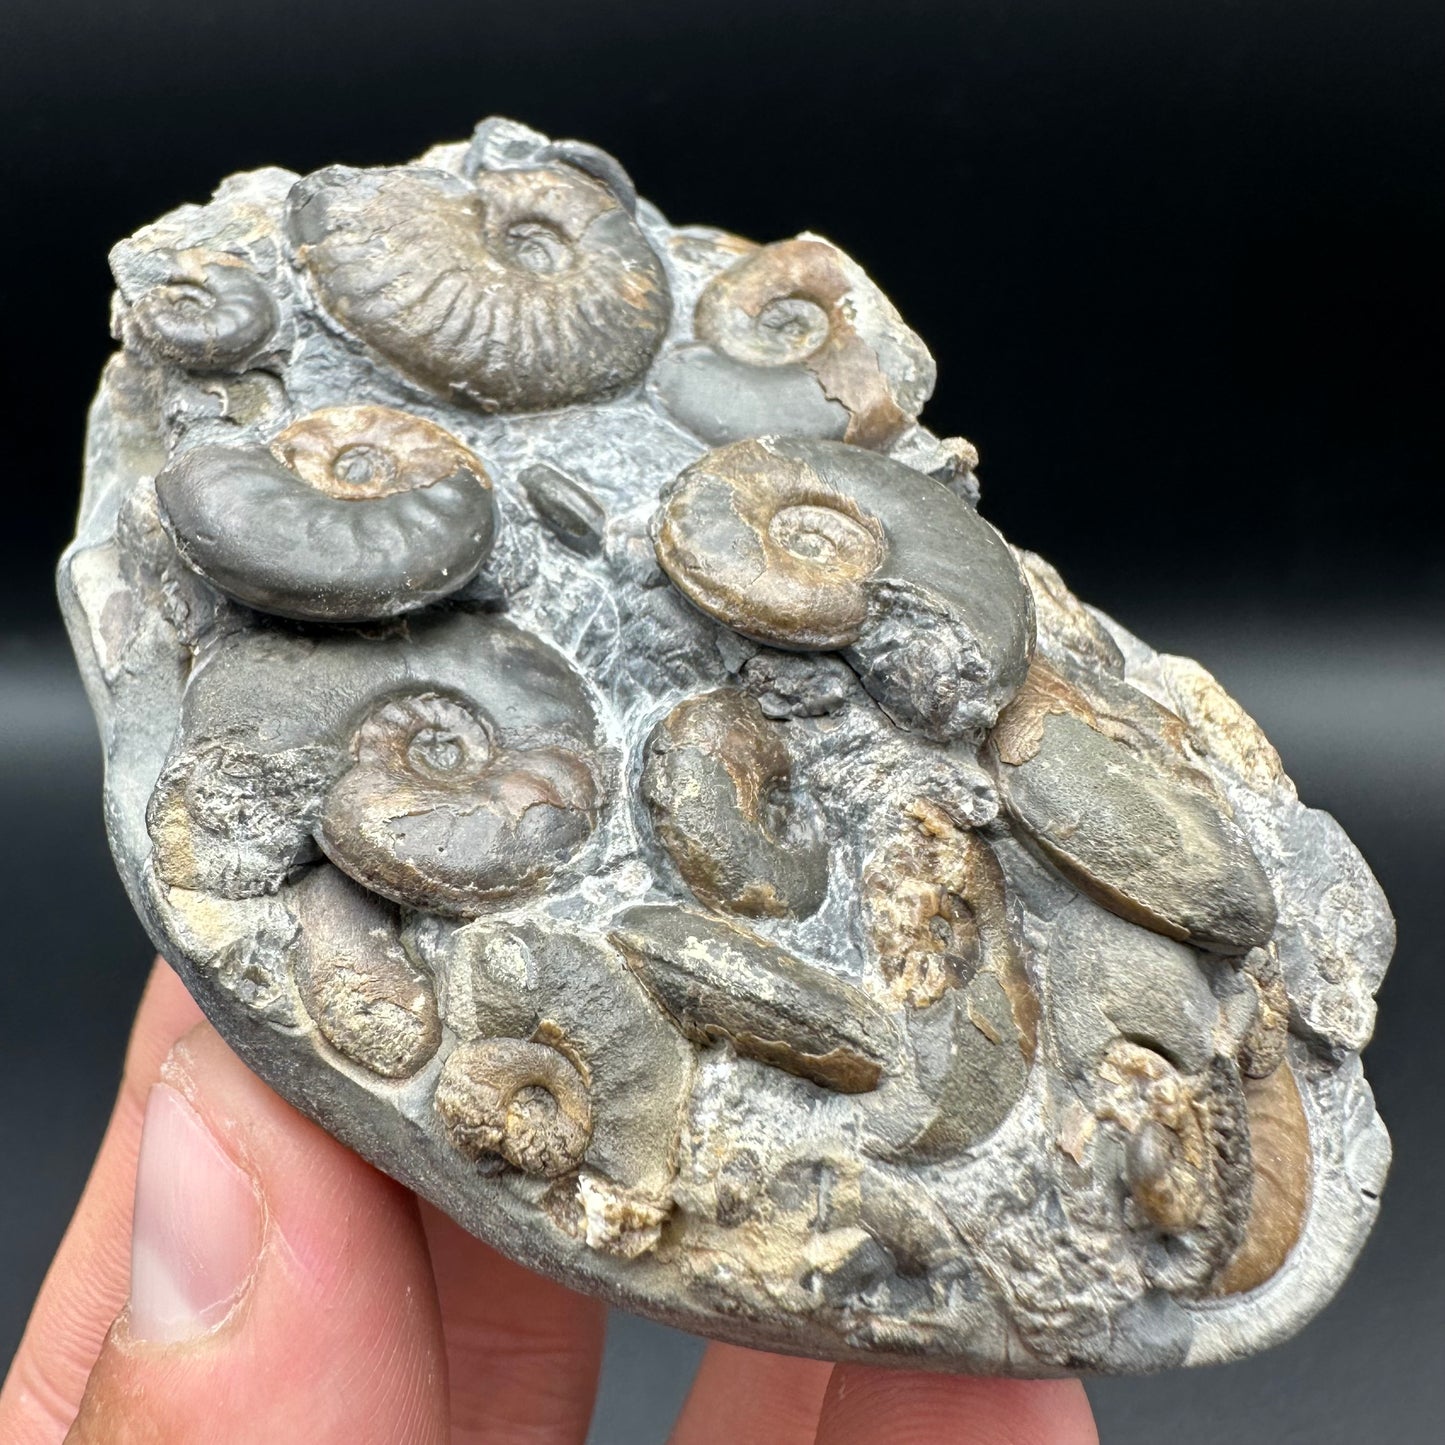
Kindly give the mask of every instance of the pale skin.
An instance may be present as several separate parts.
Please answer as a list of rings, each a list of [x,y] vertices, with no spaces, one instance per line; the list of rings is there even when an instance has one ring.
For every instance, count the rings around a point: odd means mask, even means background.
[[[604,1307],[505,1260],[325,1135],[248,1073],[202,1016],[170,969],[158,961],[137,1016],[117,1104],[81,1201],[53,1262],[0,1397],[0,1439],[11,1445],[286,1445],[583,1445],[592,1411],[604,1331]],[[674,1445],[1098,1445],[1090,1410],[1079,1383],[986,1380],[820,1363],[712,1344],[668,1441]]]

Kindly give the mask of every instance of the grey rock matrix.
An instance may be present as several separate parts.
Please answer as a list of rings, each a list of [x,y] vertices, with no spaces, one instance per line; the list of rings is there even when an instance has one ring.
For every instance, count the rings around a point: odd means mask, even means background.
[[[918,424],[936,376],[926,347],[853,261],[813,234],[762,246],[712,228],[668,225],[608,154],[497,119],[403,167],[240,174],[115,247],[114,355],[92,409],[79,531],[59,570],[64,609],[104,739],[108,834],[135,908],[219,1030],[264,1079],[336,1136],[511,1256],[568,1284],[689,1330],[775,1350],[983,1373],[1138,1372],[1229,1359],[1285,1338],[1330,1299],[1371,1228],[1390,1150],[1359,1063],[1394,931],[1380,888],[1333,818],[1302,806],[1267,739],[1199,664],[1151,651],[980,518],[975,449]]]

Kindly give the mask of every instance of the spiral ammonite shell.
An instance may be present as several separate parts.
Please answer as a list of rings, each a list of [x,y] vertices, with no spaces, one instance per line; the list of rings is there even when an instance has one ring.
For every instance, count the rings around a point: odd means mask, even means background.
[[[383,896],[437,913],[471,916],[494,900],[511,897],[546,878],[589,838],[596,820],[600,792],[589,766],[575,749],[559,746],[507,748],[479,705],[425,692],[387,699],[362,723],[353,740],[354,763],[329,791],[321,815],[317,839],[333,862]]]
[[[238,258],[201,249],[191,249],[176,253],[171,277],[137,297],[124,318],[149,349],[163,359],[199,373],[238,370],[265,348],[278,324],[279,314],[275,298],[247,263]]]
[[[444,171],[329,168],[298,181],[289,202],[288,225],[297,256],[325,307],[338,322],[409,376],[445,395],[490,411],[537,411],[612,396],[641,379],[669,323],[670,295],[662,267],[636,222],[609,188],[574,166],[559,164],[532,169],[480,171],[471,183]]]
[[[716,277],[703,291],[695,308],[694,329],[702,349],[683,347],[662,362],[657,389],[670,409],[708,441],[718,443],[761,433],[840,438],[855,445],[882,448],[914,421],[932,390],[936,372],[926,348],[857,265],[828,241],[807,235],[755,249]]]
[[[277,434],[267,449],[202,445],[179,455],[156,479],[162,517],[182,556],[195,570],[229,596],[260,610],[303,621],[354,622],[392,617],[424,606],[470,582],[490,552],[496,521],[490,480],[482,463],[447,431],[421,418],[381,406],[341,406],[316,411]]]
[[[865,449],[831,441],[764,438],[719,447],[682,472],[663,492],[653,530],[658,562],[681,592],[705,612],[745,635],[778,647],[847,651],[863,682],[896,721],[940,740],[990,726],[1025,677],[1034,642],[1034,614],[1029,590],[1007,545],[970,507],[941,484]]]
[[[808,822],[793,789],[792,769],[783,727],[765,718],[759,704],[740,690],[723,689],[682,702],[660,722],[649,737],[641,787],[659,837],[686,884],[703,903],[720,911],[747,916],[806,916],[816,911],[828,887],[827,843]]]
[[[585,1080],[566,1056],[545,1044],[510,1038],[493,1038],[460,1045],[450,1053],[439,1078],[434,1105],[455,1145],[472,1158],[495,1153],[526,1173],[552,1178],[577,1167],[592,1128],[591,1109]]]

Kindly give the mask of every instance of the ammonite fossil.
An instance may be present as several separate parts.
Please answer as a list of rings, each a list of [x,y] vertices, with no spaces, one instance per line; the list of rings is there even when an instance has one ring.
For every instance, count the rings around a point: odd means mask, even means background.
[[[242,175],[116,247],[115,356],[94,405],[79,534],[60,565],[64,609],[107,747],[107,819],[120,872],[150,932],[217,1026],[261,1075],[336,1135],[515,1259],[610,1301],[702,1333],[777,1350],[978,1372],[1134,1371],[1223,1360],[1285,1338],[1330,1299],[1370,1230],[1390,1152],[1359,1063],[1394,933],[1379,887],[1335,821],[1304,806],[1257,726],[1198,663],[1160,654],[1075,597],[1048,562],[1010,547],[980,514],[975,448],[919,424],[935,371],[921,339],[836,244],[811,235],[759,245],[718,230],[671,227],[605,152],[497,119],[405,166]]]

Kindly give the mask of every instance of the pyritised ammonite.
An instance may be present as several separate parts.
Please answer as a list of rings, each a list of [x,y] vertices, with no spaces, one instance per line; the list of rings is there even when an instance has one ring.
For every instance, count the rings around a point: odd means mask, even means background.
[[[924,343],[835,242],[810,235],[762,243],[664,219],[605,152],[493,119],[408,165],[234,176],[208,205],[180,209],[115,248],[117,356],[94,406],[79,535],[61,563],[61,597],[107,748],[107,817],[118,865],[148,928],[210,1017],[259,1074],[325,1127],[515,1259],[615,1303],[699,1332],[771,1349],[974,1372],[1140,1371],[1233,1358],[1287,1336],[1334,1293],[1373,1221],[1390,1147],[1358,1065],[1394,932],[1380,889],[1336,822],[1303,806],[1259,729],[1198,663],[1159,654],[1075,597],[1049,564],[1008,544],[980,513],[976,449],[919,424],[936,375]]]

